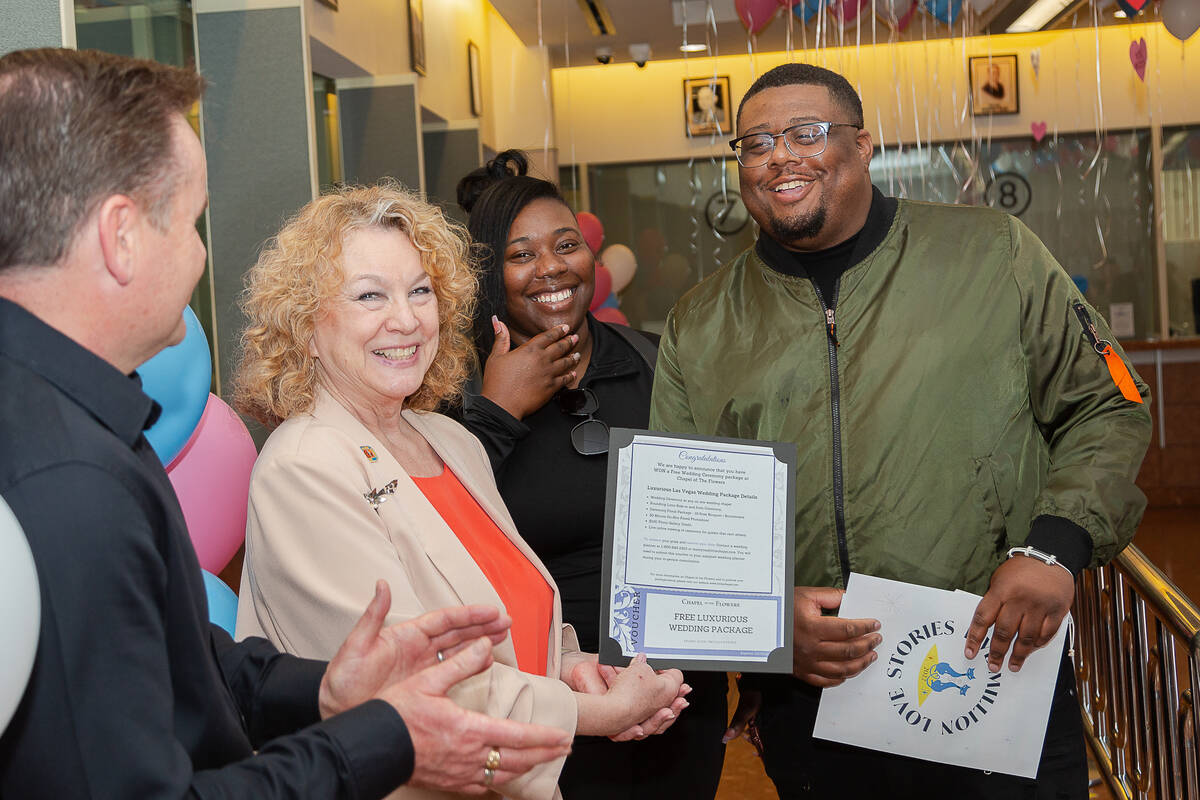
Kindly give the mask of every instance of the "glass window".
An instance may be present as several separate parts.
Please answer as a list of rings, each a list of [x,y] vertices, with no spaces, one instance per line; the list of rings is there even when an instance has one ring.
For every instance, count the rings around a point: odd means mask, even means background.
[[[983,141],[976,152],[961,143],[890,148],[879,151],[871,165],[872,181],[885,193],[912,199],[951,203],[987,204],[1018,216],[1041,240],[1123,340],[1158,337],[1154,232],[1152,222],[1153,197],[1150,137],[1148,130],[1105,134],[1099,147],[1093,134],[1065,134],[1036,143],[1029,138]]]
[[[322,193],[343,181],[343,169],[340,136],[340,122],[335,82],[332,79],[313,73],[314,122],[318,175],[318,184]]]
[[[1169,331],[1171,336],[1200,336],[1200,128],[1163,128],[1163,233],[1166,255],[1166,273]]]
[[[731,159],[655,164],[595,165],[588,168],[591,208],[605,226],[605,246],[620,243],[633,249],[638,266],[632,281],[620,295],[620,308],[636,328],[660,332],[671,307],[685,291],[754,243],[755,228],[739,198],[736,162]]]

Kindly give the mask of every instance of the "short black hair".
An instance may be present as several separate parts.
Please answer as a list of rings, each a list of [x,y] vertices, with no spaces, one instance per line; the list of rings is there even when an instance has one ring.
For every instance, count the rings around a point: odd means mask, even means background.
[[[480,290],[473,327],[476,348],[481,366],[485,362],[494,341],[494,333],[491,321],[492,314],[506,322],[506,296],[503,278],[503,257],[512,225],[518,216],[530,203],[540,199],[553,199],[570,208],[555,184],[526,174],[528,170],[527,156],[519,150],[505,150],[483,166],[463,177],[456,188],[459,206],[469,214],[468,225],[480,279]]]
[[[203,93],[204,81],[195,71],[91,50],[36,49],[11,52],[0,58],[0,272],[18,266],[48,266],[58,263],[68,251],[81,224],[108,195],[123,194],[134,197],[150,214],[150,219],[160,231],[167,225],[178,169],[173,153],[172,119],[187,112]]]
[[[737,113],[737,123],[740,124],[740,116],[746,101],[761,91],[771,88],[795,85],[816,85],[825,87],[835,102],[843,108],[850,116],[849,122],[862,126],[864,121],[863,109],[860,97],[850,83],[840,74],[815,65],[800,63],[789,63],[774,68],[763,74],[753,83],[740,102]]]

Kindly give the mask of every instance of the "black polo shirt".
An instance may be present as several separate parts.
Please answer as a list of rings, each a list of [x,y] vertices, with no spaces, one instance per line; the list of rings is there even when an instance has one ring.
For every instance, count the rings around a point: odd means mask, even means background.
[[[209,621],[201,571],[170,481],[142,432],[156,419],[160,408],[142,390],[136,373],[129,377],[15,304],[0,297],[0,493],[22,525],[36,563],[41,599],[40,635],[33,672],[18,710],[0,740],[0,797],[145,798],[200,796],[272,798],[297,797],[380,797],[411,776],[413,753],[404,723],[392,707],[378,700],[321,723],[316,699],[325,664],[280,654],[262,638],[236,644]]]

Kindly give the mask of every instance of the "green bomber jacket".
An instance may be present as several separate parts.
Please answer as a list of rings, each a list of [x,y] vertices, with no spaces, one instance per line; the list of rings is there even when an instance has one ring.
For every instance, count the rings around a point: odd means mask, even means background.
[[[797,585],[840,586],[851,571],[941,588],[982,593],[1009,548],[1024,543],[1033,519],[1044,514],[1066,518],[1086,530],[1092,541],[1092,565],[1107,562],[1132,539],[1146,501],[1134,482],[1152,430],[1148,406],[1125,399],[1092,339],[1109,341],[1146,401],[1150,393],[1099,316],[1036,236],[1017,219],[992,209],[901,201],[883,243],[841,277],[834,317],[829,318],[810,281],[772,271],[751,248],[688,292],[671,311],[659,350],[650,425],[655,430],[796,443],[798,450],[795,512]]]

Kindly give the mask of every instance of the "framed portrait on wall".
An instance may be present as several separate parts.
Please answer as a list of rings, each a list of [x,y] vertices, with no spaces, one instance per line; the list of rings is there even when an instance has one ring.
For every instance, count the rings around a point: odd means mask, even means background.
[[[471,111],[474,116],[482,116],[483,108],[483,94],[481,76],[481,60],[479,46],[469,39],[468,44],[468,69],[470,89],[470,97]]]
[[[688,137],[722,134],[727,134],[732,131],[731,112],[730,80],[728,76],[708,76],[710,77],[684,79],[685,132]]]
[[[970,57],[969,62],[972,109],[973,115],[1015,114],[1019,111],[1018,62],[1016,54]]]
[[[422,76],[426,76],[426,58],[424,26],[423,0],[408,0],[410,37],[410,46],[412,70]]]

